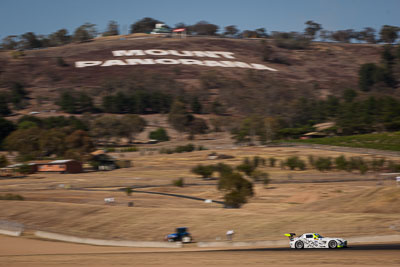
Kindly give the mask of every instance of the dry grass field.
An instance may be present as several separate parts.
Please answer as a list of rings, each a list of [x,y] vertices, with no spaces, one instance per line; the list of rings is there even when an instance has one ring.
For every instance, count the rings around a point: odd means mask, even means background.
[[[284,233],[313,231],[332,236],[337,235],[345,237],[356,236],[398,234],[400,230],[400,187],[396,187],[394,180],[382,180],[382,176],[375,173],[368,173],[364,175],[339,171],[319,172],[315,170],[292,171],[278,167],[262,167],[271,175],[271,183],[266,187],[262,184],[255,184],[255,196],[240,209],[223,209],[221,204],[211,203],[168,196],[135,192],[129,197],[120,189],[127,186],[138,187],[137,191],[146,191],[187,195],[206,199],[223,200],[223,196],[216,188],[216,180],[205,181],[190,172],[191,168],[198,164],[211,164],[222,162],[234,166],[238,164],[246,157],[260,156],[265,158],[274,157],[280,160],[292,155],[297,155],[306,160],[309,155],[339,156],[362,156],[369,160],[374,156],[353,153],[294,147],[238,147],[227,143],[213,144],[209,142],[209,150],[167,155],[142,147],[139,152],[115,153],[133,161],[134,167],[107,172],[92,172],[80,174],[35,174],[25,178],[0,180],[0,194],[7,193],[19,194],[25,197],[25,201],[2,201],[0,207],[0,219],[24,223],[27,229],[49,231],[84,237],[124,240],[147,240],[160,241],[177,226],[188,226],[196,241],[207,241],[224,240],[226,230],[234,228],[236,241],[262,240],[282,240]],[[232,155],[234,159],[222,160],[209,160],[207,156],[210,152]],[[175,187],[171,183],[178,178],[184,178],[185,187]],[[115,204],[104,204],[105,197],[115,197]],[[387,159],[399,161],[400,157],[386,156]],[[127,207],[130,201],[134,201],[134,207]]]

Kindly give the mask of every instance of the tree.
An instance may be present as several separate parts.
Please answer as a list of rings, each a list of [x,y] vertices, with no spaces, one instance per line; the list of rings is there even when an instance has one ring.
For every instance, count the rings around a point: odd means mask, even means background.
[[[42,47],[42,44],[35,34],[32,32],[28,32],[20,36],[21,42],[21,47],[25,49],[32,49]]]
[[[238,127],[232,130],[233,137],[237,143],[243,143],[247,142],[251,144],[255,144],[256,138],[257,137],[259,142],[264,143],[266,142],[266,136],[267,130],[264,118],[257,116],[251,116],[243,119]]]
[[[181,132],[185,132],[186,128],[189,123],[190,118],[189,114],[186,109],[185,104],[177,100],[172,104],[172,105],[168,118],[169,123],[178,131]]]
[[[67,157],[70,157],[77,160],[83,160],[88,154],[94,150],[94,145],[91,139],[91,138],[86,131],[78,130],[77,130],[68,135],[65,139],[65,144],[67,149],[64,155]]]
[[[316,169],[320,171],[329,170],[332,168],[332,162],[330,157],[318,157],[314,164]]]
[[[120,133],[119,129],[121,128],[120,124],[120,120],[116,116],[108,115],[104,115],[96,118],[91,122],[90,131],[92,136],[96,138],[99,143],[102,140],[109,142],[111,138],[113,138],[120,137]]]
[[[198,98],[199,97],[193,97],[191,103],[191,108],[193,113],[198,114],[202,114],[202,105]]]
[[[391,69],[395,62],[396,57],[392,54],[391,47],[390,45],[385,45],[383,50],[381,54],[382,62],[385,68],[387,69]]]
[[[191,171],[192,172],[195,174],[201,175],[203,179],[206,179],[210,177],[214,171],[214,170],[213,166],[209,165],[207,165],[205,166],[200,164],[195,167],[192,168]]]
[[[6,167],[9,163],[5,155],[0,155],[0,168],[2,168]]]
[[[367,27],[363,29],[365,30],[359,32],[360,34],[360,39],[365,42],[372,44],[376,43],[377,41],[375,36],[376,32],[376,30],[370,27]]]
[[[354,30],[350,29],[346,30],[339,30],[331,33],[331,39],[338,42],[350,43],[352,38],[354,38],[354,34],[355,34]]]
[[[191,26],[191,30],[198,35],[215,35],[219,28],[217,25],[209,23],[206,21],[201,21]]]
[[[201,118],[195,117],[193,115],[189,114],[189,118],[188,123],[186,127],[186,131],[188,131],[192,137],[197,134],[205,134],[209,128],[205,120]]]
[[[39,142],[42,131],[37,127],[33,127],[26,129],[19,129],[13,132],[5,138],[4,143],[4,147],[9,151],[15,151],[19,152],[19,159],[35,158],[41,154]]]
[[[297,168],[300,170],[304,170],[305,168],[305,162],[302,160],[297,156],[291,156],[286,160],[285,165],[289,167],[291,171],[292,170],[295,170]]]
[[[360,90],[365,91],[369,91],[371,87],[376,81],[376,74],[379,68],[376,64],[372,63],[369,63],[361,65],[359,72],[359,86]]]
[[[321,24],[319,24],[311,20],[308,21],[304,24],[308,26],[305,29],[305,35],[312,39],[315,39],[317,32],[321,30],[322,28]]]
[[[2,48],[6,50],[13,50],[18,48],[19,43],[17,39],[18,37],[15,35],[10,35],[4,38],[3,37],[2,44]]]
[[[232,37],[236,35],[239,31],[235,25],[229,25],[231,26],[227,26],[224,28],[225,30],[223,34],[223,35],[227,36],[231,36]]]
[[[265,28],[259,28],[255,30],[257,34],[257,37],[260,38],[264,38],[268,37],[268,36],[267,32]]]
[[[5,119],[1,117],[0,118],[0,146],[1,148],[2,141],[11,133],[15,130],[15,126],[12,122]]]
[[[85,23],[77,28],[74,32],[72,39],[73,41],[78,42],[83,42],[88,41],[96,37],[97,33],[97,31],[95,27],[97,25],[89,23]]]
[[[169,141],[170,139],[168,135],[166,130],[163,128],[158,128],[158,129],[149,133],[149,138],[153,140],[157,140],[159,142]]]
[[[56,101],[56,104],[60,106],[62,110],[68,113],[77,114],[83,113],[86,112],[91,112],[95,109],[94,107],[92,98],[90,96],[83,92],[72,92],[66,91],[61,94],[60,98]]]
[[[250,176],[255,182],[259,181],[263,181],[264,185],[267,185],[269,182],[269,174],[265,172],[263,172],[259,170],[254,170],[251,174],[251,176]]]
[[[223,172],[218,182],[218,190],[223,191],[225,194],[224,198],[226,207],[236,208],[240,208],[241,204],[247,203],[248,198],[254,196],[253,188],[253,184],[247,180],[243,178],[241,174],[237,172]]]
[[[140,20],[131,25],[130,33],[149,33],[154,29],[156,24],[164,23],[160,21],[149,17],[146,17]]]
[[[387,25],[383,25],[379,33],[381,41],[391,44],[395,42],[398,37],[398,32],[400,29],[399,27]]]
[[[112,20],[108,23],[106,31],[103,34],[103,36],[108,36],[119,35],[119,29],[118,29],[119,27],[116,21]]]
[[[7,95],[5,93],[1,93],[3,94],[0,94],[0,115],[2,116],[6,116],[12,113],[8,106]]]
[[[134,138],[136,135],[144,130],[146,125],[146,121],[144,119],[137,115],[124,115],[120,120],[119,135],[128,139],[128,143],[131,143]]]
[[[66,151],[66,147],[65,140],[67,135],[65,134],[64,130],[58,128],[54,128],[52,129],[47,131],[43,131],[43,132],[40,137],[39,142],[39,146],[43,156],[50,156],[54,154],[58,156],[63,156]]]
[[[49,41],[51,46],[57,46],[64,45],[70,42],[72,36],[68,35],[68,30],[64,29],[61,29],[49,35]]]

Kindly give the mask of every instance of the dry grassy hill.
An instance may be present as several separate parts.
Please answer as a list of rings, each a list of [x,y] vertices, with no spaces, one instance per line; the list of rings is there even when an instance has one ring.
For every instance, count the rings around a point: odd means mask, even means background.
[[[13,59],[10,52],[0,52],[1,67],[0,71],[1,89],[6,89],[7,82],[17,80],[23,82],[30,93],[29,109],[55,109],[54,100],[58,97],[61,90],[73,90],[83,91],[97,98],[99,104],[101,97],[122,88],[116,88],[115,83],[135,80],[136,82],[144,77],[155,81],[159,75],[175,83],[167,88],[177,94],[183,93],[200,96],[203,102],[218,99],[229,107],[233,113],[260,112],[269,112],[261,107],[267,104],[280,106],[299,96],[313,96],[323,98],[330,94],[339,95],[345,88],[357,88],[357,77],[360,64],[379,61],[381,45],[353,44],[313,43],[305,50],[289,50],[276,47],[272,41],[267,41],[273,56],[280,64],[262,61],[262,52],[265,45],[259,40],[226,39],[220,38],[191,38],[183,39],[167,38],[132,37],[128,38],[100,38],[91,42],[37,50],[24,51],[25,56]],[[279,70],[275,72],[265,70],[251,70],[244,68],[228,68],[191,65],[146,65],[75,68],[75,61],[95,60],[99,61],[121,59],[112,55],[112,50],[138,50],[156,49],[184,51],[219,51],[232,52],[235,59],[193,58],[203,60],[225,60],[261,64]],[[176,59],[181,57],[171,55],[163,57],[147,56],[141,58],[165,58]],[[60,66],[57,58],[62,58],[69,66]],[[205,86],[204,82],[208,79],[211,84]],[[109,87],[110,81],[114,82],[113,88]],[[153,88],[143,88],[149,91]]]
[[[400,212],[400,188],[393,188],[377,187],[379,188],[367,189],[343,196],[321,201],[315,203],[305,204],[300,207],[305,211],[324,211],[329,212],[352,213],[390,213],[394,214]]]

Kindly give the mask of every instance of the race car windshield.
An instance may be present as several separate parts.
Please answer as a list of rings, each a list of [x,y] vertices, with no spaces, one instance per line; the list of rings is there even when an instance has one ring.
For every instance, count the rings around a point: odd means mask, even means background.
[[[324,237],[318,234],[316,234],[314,235],[318,238],[322,238]]]

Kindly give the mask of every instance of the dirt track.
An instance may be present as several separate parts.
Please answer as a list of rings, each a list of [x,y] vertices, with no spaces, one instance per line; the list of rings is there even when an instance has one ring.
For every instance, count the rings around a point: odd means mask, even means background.
[[[0,266],[18,267],[23,266],[128,266],[243,266],[247,265],[256,266],[286,266],[296,264],[296,266],[315,266],[328,265],[337,266],[341,265],[364,266],[398,266],[400,262],[399,244],[391,245],[355,246],[346,250],[292,250],[285,248],[270,248],[223,250],[208,250],[196,248],[168,249],[127,248],[113,247],[103,247],[48,241],[15,237],[0,236]]]

